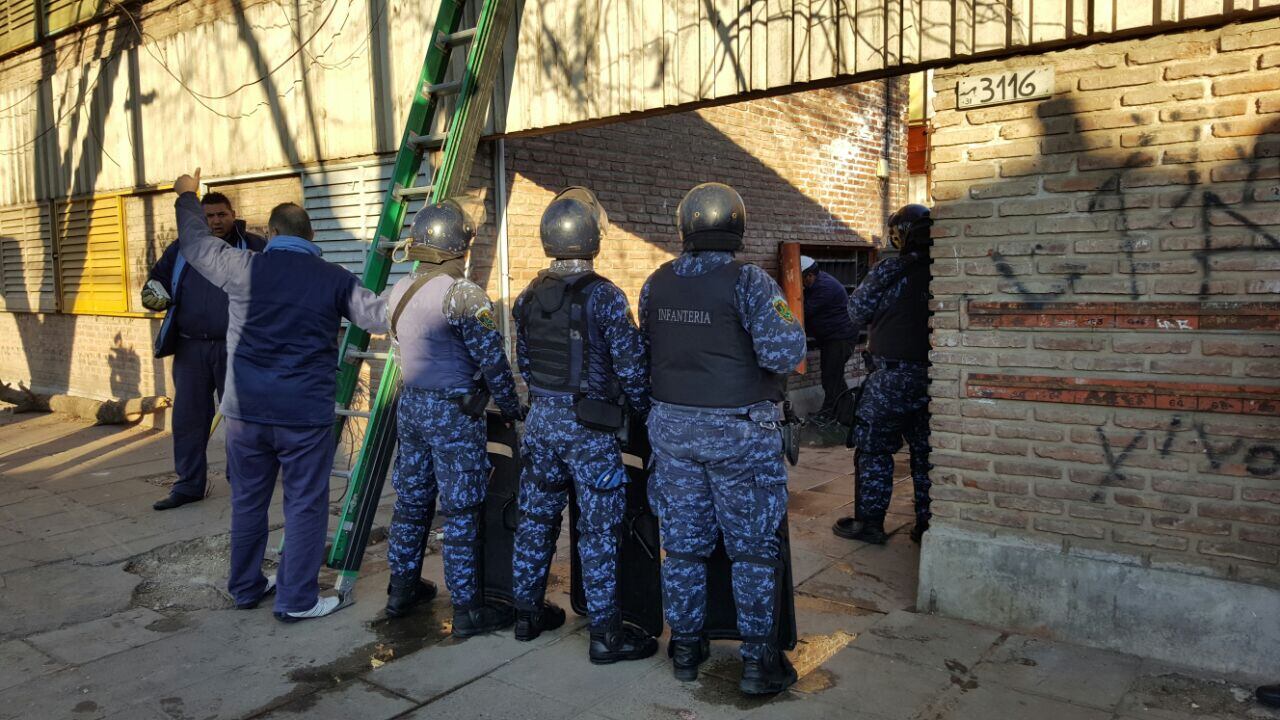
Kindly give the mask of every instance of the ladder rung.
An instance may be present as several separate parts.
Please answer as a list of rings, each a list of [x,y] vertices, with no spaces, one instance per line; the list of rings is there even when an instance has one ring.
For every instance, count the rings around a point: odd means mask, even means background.
[[[362,359],[386,360],[388,356],[388,352],[379,352],[353,349],[347,352],[345,358]]]
[[[398,200],[403,201],[407,199],[424,198],[428,196],[432,193],[434,186],[430,185],[410,187],[396,187],[393,191],[393,196]]]
[[[339,406],[334,410],[338,416],[363,418],[367,419],[371,417],[370,412],[355,410]]]
[[[473,41],[476,31],[475,27],[459,31],[449,34],[439,34],[437,44],[443,46],[455,47]]]
[[[434,150],[442,147],[445,140],[445,134],[427,135],[420,135],[416,133],[410,132],[405,145],[417,150]]]
[[[444,96],[459,93],[462,84],[461,80],[453,80],[435,84],[430,84],[423,87],[423,96],[438,95]]]
[[[335,470],[331,471],[331,477],[346,479],[350,479],[352,474],[350,470]]]

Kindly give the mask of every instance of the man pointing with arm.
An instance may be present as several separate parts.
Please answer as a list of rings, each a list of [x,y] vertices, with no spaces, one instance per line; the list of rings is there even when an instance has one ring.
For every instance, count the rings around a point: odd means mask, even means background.
[[[183,175],[174,183],[180,250],[194,269],[228,294],[227,373],[220,411],[225,418],[228,473],[232,486],[231,568],[228,588],[239,608],[253,608],[277,586],[260,572],[268,534],[267,513],[278,474],[283,485],[286,540],[278,571],[279,585],[273,612],[283,622],[326,616],[340,606],[337,597],[319,598],[317,578],[327,529],[328,482],[334,457],[334,404],[339,330],[342,317],[371,332],[386,331],[385,303],[346,269],[322,261],[306,211],[294,203],[274,207],[268,223],[270,239],[263,252],[256,254],[230,246],[211,234],[198,198],[199,170],[193,175]]]

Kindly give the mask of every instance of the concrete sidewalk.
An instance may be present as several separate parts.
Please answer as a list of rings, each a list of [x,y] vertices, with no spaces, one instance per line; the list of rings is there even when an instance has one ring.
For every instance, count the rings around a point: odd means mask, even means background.
[[[749,700],[737,693],[736,644],[718,642],[699,682],[684,684],[672,679],[664,652],[649,661],[596,668],[586,661],[587,635],[582,618],[532,643],[516,643],[508,632],[457,643],[448,637],[448,601],[395,624],[380,617],[387,577],[383,544],[370,546],[355,606],[325,620],[286,626],[272,619],[269,608],[236,612],[224,592],[229,514],[220,445],[211,449],[214,492],[205,502],[159,514],[149,508],[172,480],[169,435],[141,430],[85,426],[50,415],[0,416],[0,718],[395,718],[676,718],[682,720],[725,718],[1013,719],[1186,720],[1193,718],[1280,718],[1251,701],[1252,684],[1267,678],[1211,678],[1157,663],[914,613],[917,548],[906,537],[911,524],[909,481],[899,481],[889,527],[894,533],[888,546],[870,547],[834,538],[827,528],[850,508],[852,462],[847,450],[807,450],[791,477],[791,522],[800,643],[792,657],[802,677],[795,689],[770,700]],[[568,552],[562,547],[550,582],[554,600],[567,607]],[[427,573],[443,587],[438,552],[427,558]]]

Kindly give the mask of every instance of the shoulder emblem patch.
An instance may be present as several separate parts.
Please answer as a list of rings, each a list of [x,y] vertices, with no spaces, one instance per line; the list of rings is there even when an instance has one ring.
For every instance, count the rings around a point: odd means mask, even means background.
[[[491,309],[486,306],[476,311],[475,316],[476,320],[484,327],[492,331],[498,330],[498,324]]]
[[[789,323],[795,322],[795,317],[786,301],[780,297],[775,297],[772,302],[773,308],[780,318]]]

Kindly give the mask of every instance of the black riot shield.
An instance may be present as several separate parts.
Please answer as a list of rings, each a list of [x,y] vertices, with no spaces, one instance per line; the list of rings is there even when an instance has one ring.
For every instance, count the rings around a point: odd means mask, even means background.
[[[622,444],[623,459],[629,478],[626,490],[626,507],[619,548],[619,595],[623,619],[655,636],[660,635],[663,629],[662,599],[660,575],[660,548],[658,520],[648,502],[647,491],[650,448],[644,423],[629,422],[622,432],[625,438]],[[577,525],[580,512],[575,493],[570,492],[571,606],[578,615],[588,614],[581,567],[577,548],[579,537]]]
[[[518,525],[518,503],[520,468],[518,436],[515,428],[503,422],[498,413],[488,412],[487,417],[487,450],[491,468],[482,518],[483,547],[481,556],[482,564],[483,589],[486,600],[514,604],[512,564],[516,529]]]
[[[732,564],[729,559],[722,536],[708,562],[707,608],[704,629],[710,639],[741,639],[737,624],[736,605],[733,594],[731,572]],[[779,540],[780,556],[783,562],[775,593],[775,629],[778,647],[788,650],[794,649],[798,638],[796,621],[788,523],[785,514],[777,532]]]

